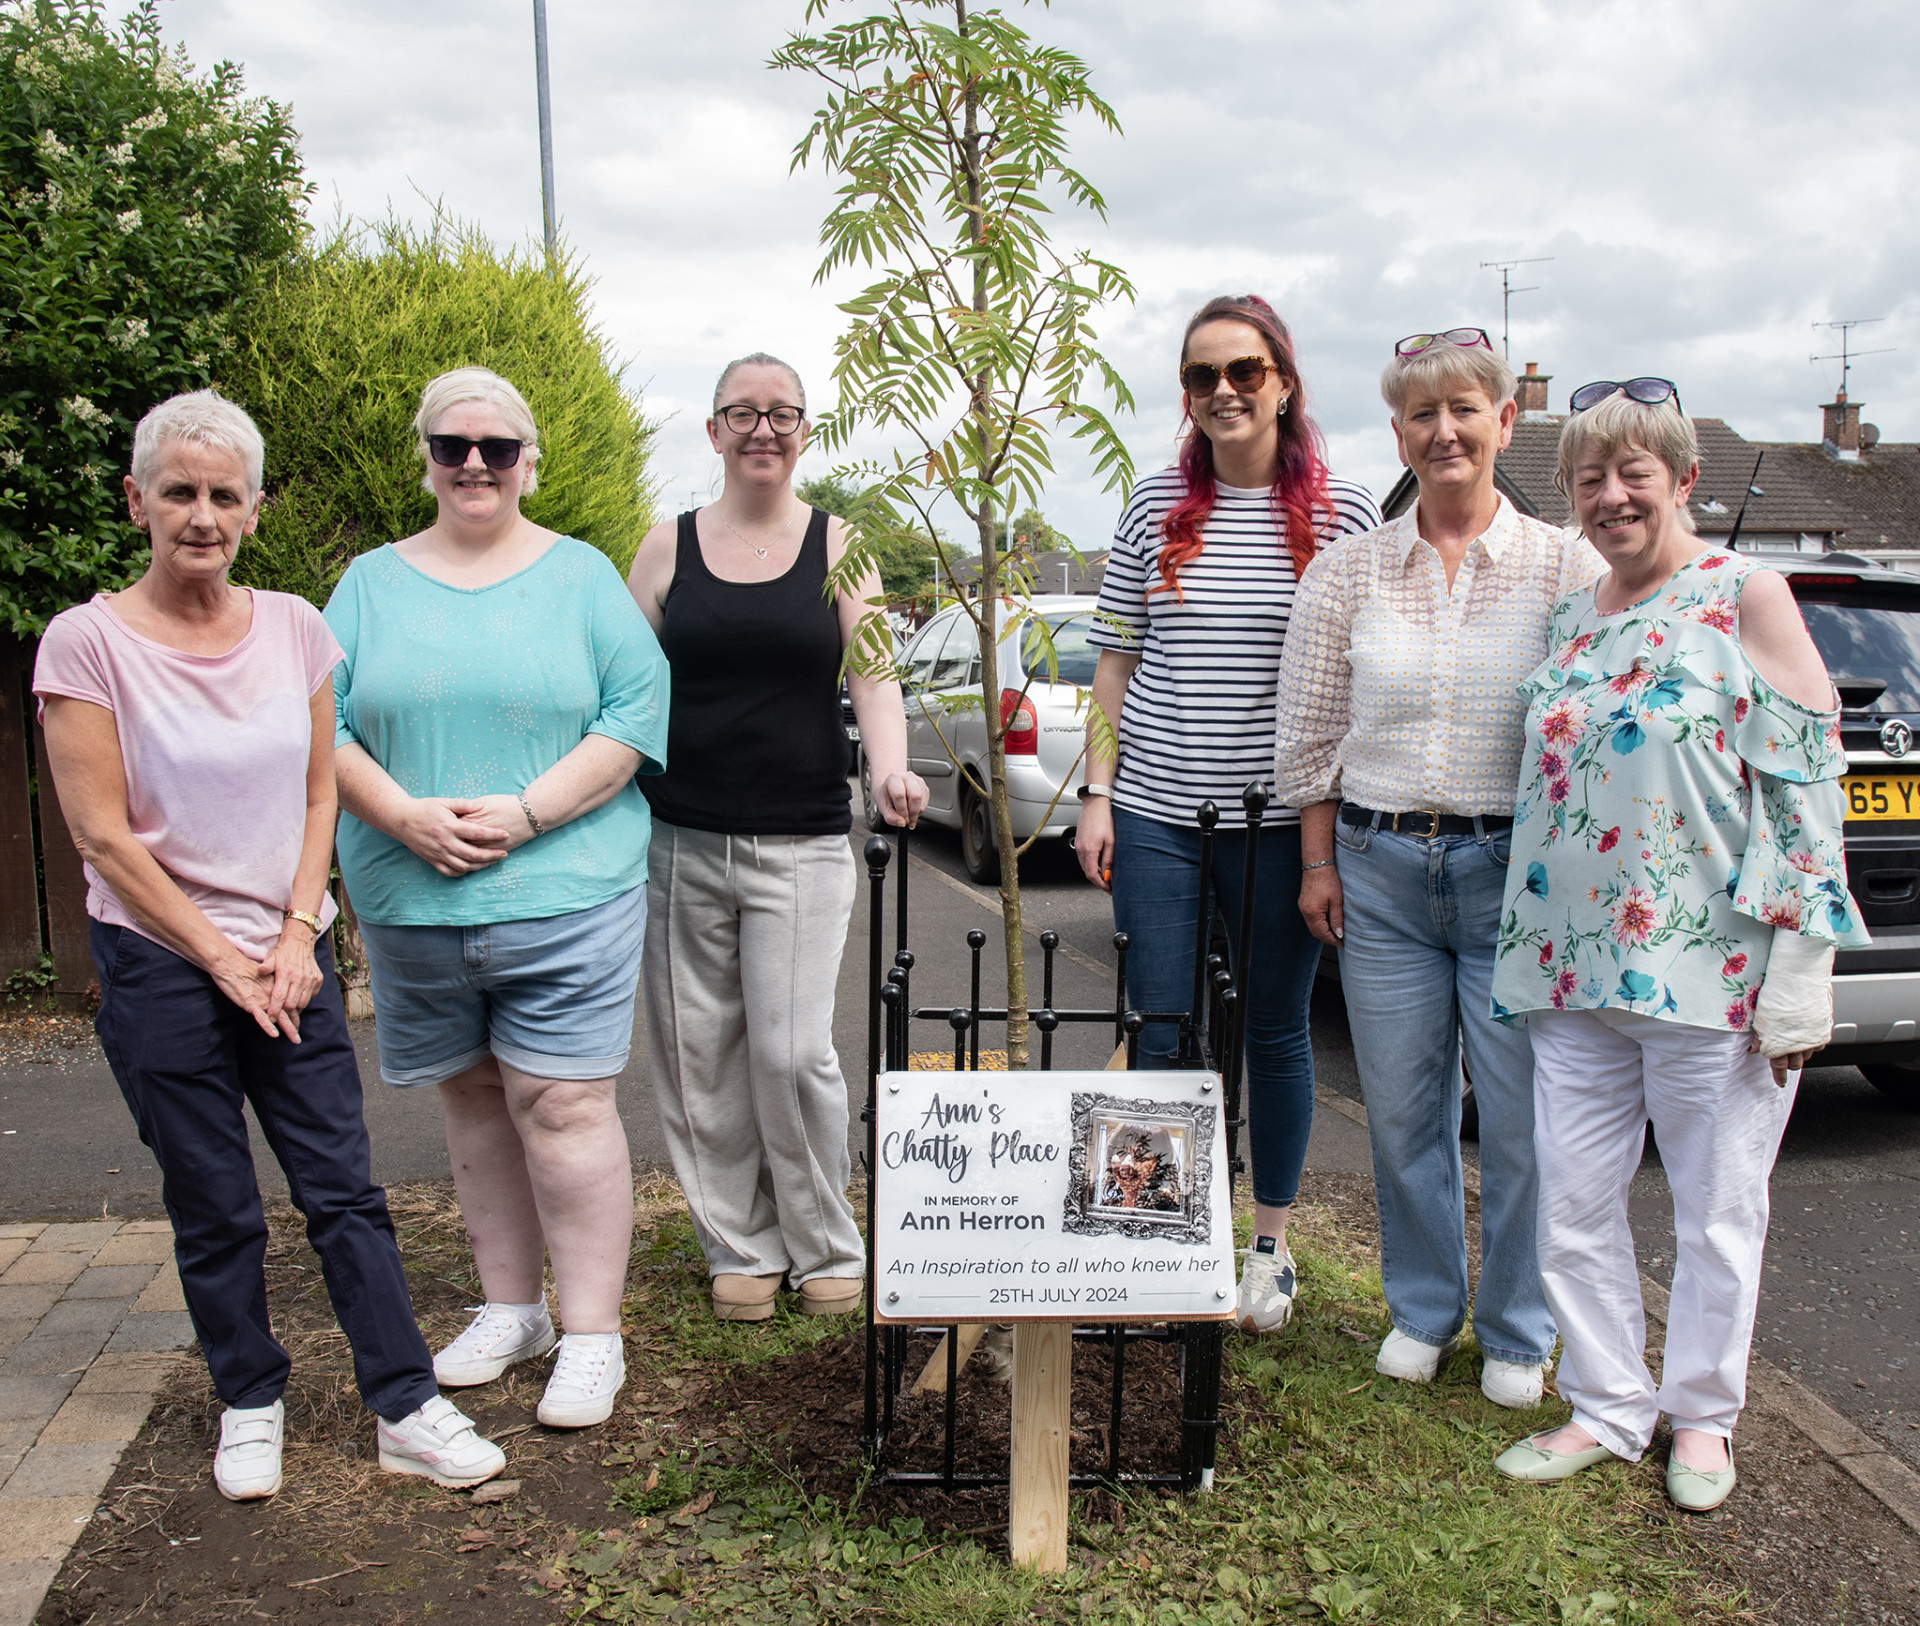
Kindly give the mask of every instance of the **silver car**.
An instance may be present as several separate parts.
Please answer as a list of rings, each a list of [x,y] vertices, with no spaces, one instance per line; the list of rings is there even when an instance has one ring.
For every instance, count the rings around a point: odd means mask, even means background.
[[[1006,739],[1006,769],[1014,836],[1022,842],[1037,831],[1044,838],[1071,836],[1077,822],[1087,710],[1098,651],[1088,642],[1098,600],[1091,596],[1038,595],[1000,630],[1001,713],[1014,719]],[[902,658],[909,764],[930,787],[926,820],[959,831],[965,868],[976,881],[998,881],[999,863],[990,806],[981,790],[987,783],[987,728],[979,703],[980,662],[976,628],[965,610],[956,604],[934,616],[909,643]],[[1046,622],[1056,661],[1051,682],[1043,653],[1026,671],[1027,616]],[[886,829],[875,805],[869,773],[863,760],[861,777],[866,820],[873,829]],[[970,692],[975,698],[971,708],[955,701]]]

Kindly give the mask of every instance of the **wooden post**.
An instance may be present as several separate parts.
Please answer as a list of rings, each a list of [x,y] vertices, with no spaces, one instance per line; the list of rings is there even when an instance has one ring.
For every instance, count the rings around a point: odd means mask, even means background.
[[[943,1333],[914,1386],[912,1393],[945,1393],[947,1386],[947,1334]],[[986,1333],[988,1323],[962,1323],[959,1328],[959,1338],[955,1361],[956,1372],[964,1367]]]
[[[1009,1544],[1013,1563],[1056,1574],[1067,1569],[1071,1395],[1072,1324],[1064,1322],[1023,1322],[1015,1325],[1011,1418],[1011,1483]]]

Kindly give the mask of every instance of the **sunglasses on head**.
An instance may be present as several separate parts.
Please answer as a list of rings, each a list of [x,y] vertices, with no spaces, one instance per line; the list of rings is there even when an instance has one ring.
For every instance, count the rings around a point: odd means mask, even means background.
[[[1491,351],[1490,341],[1485,331],[1477,327],[1459,327],[1441,332],[1413,334],[1401,339],[1395,344],[1395,356],[1407,359],[1424,353],[1436,345],[1444,343],[1463,348],[1483,347]]]
[[[1181,368],[1179,376],[1183,388],[1190,397],[1205,397],[1214,394],[1223,375],[1235,391],[1252,394],[1263,388],[1269,374],[1280,370],[1276,363],[1263,356],[1246,356],[1228,361],[1222,366],[1201,362],[1188,363]]]
[[[1570,412],[1578,413],[1596,406],[1616,393],[1623,393],[1632,401],[1651,406],[1658,405],[1670,400],[1684,414],[1677,388],[1672,381],[1655,377],[1640,377],[1623,382],[1608,380],[1593,381],[1576,389],[1569,398]]]
[[[519,439],[510,437],[485,437],[477,439],[448,434],[432,434],[427,437],[429,453],[435,463],[448,468],[464,467],[473,449],[478,448],[484,466],[490,470],[501,471],[513,467],[521,457],[524,445]]]

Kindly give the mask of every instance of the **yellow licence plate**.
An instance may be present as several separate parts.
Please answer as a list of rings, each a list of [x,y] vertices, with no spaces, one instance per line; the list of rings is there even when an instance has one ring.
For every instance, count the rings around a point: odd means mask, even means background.
[[[1859,774],[1844,777],[1842,782],[1847,804],[1847,820],[1905,820],[1920,821],[1920,778]]]

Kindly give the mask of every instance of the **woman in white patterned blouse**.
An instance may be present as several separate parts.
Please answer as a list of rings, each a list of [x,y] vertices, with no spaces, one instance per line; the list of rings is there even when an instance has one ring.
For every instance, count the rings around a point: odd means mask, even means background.
[[[1531,1050],[1526,1036],[1491,1019],[1490,991],[1526,711],[1515,686],[1544,658],[1548,614],[1559,597],[1598,575],[1602,563],[1581,537],[1519,514],[1494,486],[1495,454],[1511,440],[1516,379],[1479,328],[1404,338],[1381,379],[1401,458],[1419,479],[1419,502],[1399,519],[1321,553],[1303,579],[1281,668],[1276,745],[1276,791],[1302,811],[1302,913],[1316,938],[1337,948],[1373,1145],[1385,1291],[1394,1324],[1375,1362],[1383,1376],[1429,1382],[1463,1326],[1470,1301],[1459,1136],[1462,1051],[1474,1082],[1481,1134],[1482,1258],[1472,1317],[1487,1398],[1523,1410],[1538,1404],[1555,1332],[1536,1264]]]

